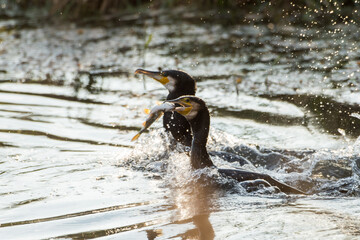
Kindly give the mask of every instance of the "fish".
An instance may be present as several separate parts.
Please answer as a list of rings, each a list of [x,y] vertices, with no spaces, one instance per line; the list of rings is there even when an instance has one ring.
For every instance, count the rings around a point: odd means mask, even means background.
[[[142,133],[146,131],[152,124],[162,116],[164,112],[173,110],[175,109],[175,105],[171,103],[166,102],[152,108],[151,111],[149,109],[145,109],[145,113],[146,113],[149,115],[143,124],[143,126],[139,132],[133,137],[131,141],[134,141],[138,139]]]
[[[350,116],[356,118],[360,119],[360,114],[358,113],[351,113]]]

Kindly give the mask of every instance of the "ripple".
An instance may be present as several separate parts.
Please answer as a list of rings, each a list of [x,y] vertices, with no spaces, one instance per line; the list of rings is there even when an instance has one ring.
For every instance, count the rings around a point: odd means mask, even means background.
[[[17,94],[22,95],[37,96],[49,98],[64,100],[69,101],[73,101],[83,103],[98,104],[103,105],[107,105],[110,103],[106,103],[97,101],[90,99],[81,99],[76,97],[70,96],[60,95],[40,93],[26,92],[20,92],[12,91],[0,90],[0,93]]]
[[[46,136],[47,138],[61,141],[85,143],[93,145],[103,145],[119,147],[130,147],[126,145],[125,145],[109,143],[93,141],[94,140],[74,139],[68,137],[64,137],[39,131],[33,130],[22,130],[4,129],[0,129],[0,132],[6,133],[17,134],[29,135],[36,136]]]
[[[20,225],[30,224],[44,222],[57,220],[71,218],[82,216],[107,212],[112,211],[140,206],[145,206],[150,204],[152,202],[141,202],[139,203],[128,203],[130,204],[112,206],[104,208],[95,209],[76,213],[72,213],[68,214],[55,216],[51,217],[43,218],[13,222],[4,223],[0,224],[0,228],[13,226]],[[35,199],[32,199],[19,202],[13,206],[18,206],[30,203],[36,201],[40,201],[45,199],[47,198],[39,198]]]

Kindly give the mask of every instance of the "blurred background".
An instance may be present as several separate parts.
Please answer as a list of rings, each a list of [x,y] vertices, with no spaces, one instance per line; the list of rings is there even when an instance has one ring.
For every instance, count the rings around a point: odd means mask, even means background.
[[[358,0],[238,1],[234,0],[214,1],[66,0],[0,0],[0,236],[5,239],[87,239],[103,237],[109,239],[303,239],[307,238],[350,239],[359,237],[360,109],[360,4]],[[244,169],[268,174],[279,180],[309,193],[306,197],[287,196],[265,187],[249,193],[240,184],[220,178],[215,172],[189,172],[188,158],[181,147],[176,145],[163,130],[161,121],[156,122],[136,143],[129,141],[139,131],[146,116],[142,109],[152,107],[167,97],[167,90],[152,79],[133,75],[138,67],[150,70],[180,69],[192,75],[197,82],[197,95],[205,100],[211,113],[211,128],[208,146],[209,151],[227,152],[252,160]],[[239,163],[213,157],[216,166],[232,168],[240,167]],[[197,185],[199,174],[205,174],[220,187]]]

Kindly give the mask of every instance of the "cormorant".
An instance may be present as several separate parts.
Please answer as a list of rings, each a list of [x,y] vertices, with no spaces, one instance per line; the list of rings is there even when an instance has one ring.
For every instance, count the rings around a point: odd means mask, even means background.
[[[154,79],[164,85],[164,87],[168,89],[169,93],[166,99],[169,100],[175,99],[184,95],[195,95],[196,89],[196,84],[194,79],[185,72],[176,70],[156,71],[151,71],[140,69],[135,70],[135,74],[144,74]],[[284,161],[290,161],[291,159],[286,155],[272,152],[268,153],[262,153],[257,150],[245,145],[241,145],[236,148],[237,155],[232,154],[233,150],[227,151],[212,151],[208,153],[212,156],[217,156],[229,162],[237,161],[241,165],[249,163],[260,165],[268,169],[274,168]],[[171,133],[175,140],[186,146],[191,147],[192,139],[192,135],[190,126],[187,120],[182,115],[175,112],[165,112],[163,119],[163,125],[165,129]]]
[[[210,117],[208,109],[205,102],[201,99],[194,96],[189,95],[185,96],[182,96],[176,99],[165,101],[180,105],[180,107],[177,107],[173,110],[184,116],[189,123],[191,127],[193,138],[191,146],[191,152],[190,156],[191,164],[194,169],[198,169],[208,167],[215,167],[207,151],[206,147],[210,124]],[[261,179],[267,181],[270,185],[278,187],[282,191],[286,193],[305,194],[305,193],[290,186],[280,182],[265,174],[258,173],[235,169],[218,169],[220,174],[241,181]]]
[[[169,93],[166,100],[172,100],[184,95],[195,95],[196,89],[196,85],[195,81],[191,76],[186,73],[182,71],[175,70],[157,71],[159,72],[140,69],[135,70],[135,74],[143,74],[148,76],[161,83],[168,89]],[[187,120],[180,114],[176,112],[165,112],[163,118],[163,125],[166,130],[171,132],[172,136],[179,142],[186,146],[190,147],[192,142],[192,138],[191,129],[189,124]]]

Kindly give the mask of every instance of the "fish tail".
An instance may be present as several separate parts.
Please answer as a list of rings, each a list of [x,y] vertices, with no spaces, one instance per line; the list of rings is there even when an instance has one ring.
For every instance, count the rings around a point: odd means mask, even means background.
[[[141,134],[141,132],[140,132],[134,136],[131,140],[132,141],[134,141],[138,139]]]

